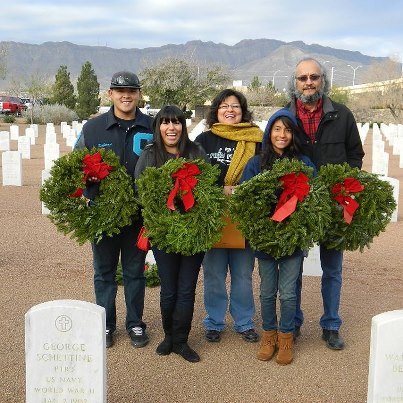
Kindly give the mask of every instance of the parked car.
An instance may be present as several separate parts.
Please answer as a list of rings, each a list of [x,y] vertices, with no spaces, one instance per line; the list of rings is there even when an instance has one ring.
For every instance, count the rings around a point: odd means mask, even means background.
[[[31,109],[33,105],[33,104],[30,98],[22,98],[21,96],[21,99],[22,103],[26,105],[27,109]]]
[[[0,113],[7,114],[12,114],[21,115],[21,113],[27,109],[27,107],[22,101],[19,97],[11,96],[0,96]]]

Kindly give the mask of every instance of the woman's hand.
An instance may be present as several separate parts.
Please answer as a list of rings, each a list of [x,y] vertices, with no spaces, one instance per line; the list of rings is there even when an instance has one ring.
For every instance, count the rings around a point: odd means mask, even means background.
[[[100,182],[100,179],[94,176],[95,177],[89,177],[88,176],[87,181],[91,183],[96,183]]]
[[[236,188],[236,186],[228,185],[226,186],[224,186],[224,194],[227,196],[231,196],[234,192]]]

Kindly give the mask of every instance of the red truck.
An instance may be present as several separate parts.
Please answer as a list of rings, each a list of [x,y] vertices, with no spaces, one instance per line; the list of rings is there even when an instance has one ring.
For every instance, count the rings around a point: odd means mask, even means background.
[[[0,113],[5,114],[12,114],[21,115],[21,113],[27,109],[27,107],[22,101],[19,97],[9,96],[0,96]]]

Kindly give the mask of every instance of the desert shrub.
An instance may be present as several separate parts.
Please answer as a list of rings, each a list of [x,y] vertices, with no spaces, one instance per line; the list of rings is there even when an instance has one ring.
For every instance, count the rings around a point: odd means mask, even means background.
[[[4,123],[14,123],[16,119],[14,115],[4,115],[3,119],[2,119]]]
[[[63,121],[70,122],[78,119],[76,112],[68,108],[64,105],[55,104],[53,105],[44,105],[39,107],[35,107],[32,111],[29,111],[23,115],[26,119],[27,123],[31,123],[31,112],[32,114],[32,123],[39,124],[54,123],[52,124],[59,125]]]

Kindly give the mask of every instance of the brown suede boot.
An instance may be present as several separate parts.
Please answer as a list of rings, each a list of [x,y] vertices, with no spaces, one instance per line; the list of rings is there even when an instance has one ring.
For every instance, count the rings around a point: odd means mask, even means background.
[[[293,336],[293,332],[287,333],[278,332],[278,346],[279,348],[276,360],[277,363],[281,365],[286,365],[291,363],[293,359],[293,347],[294,343]]]
[[[267,331],[263,331],[261,341],[260,348],[258,352],[257,353],[257,358],[260,360],[266,361],[270,360],[273,356],[276,348],[277,338],[277,330],[271,330]]]

